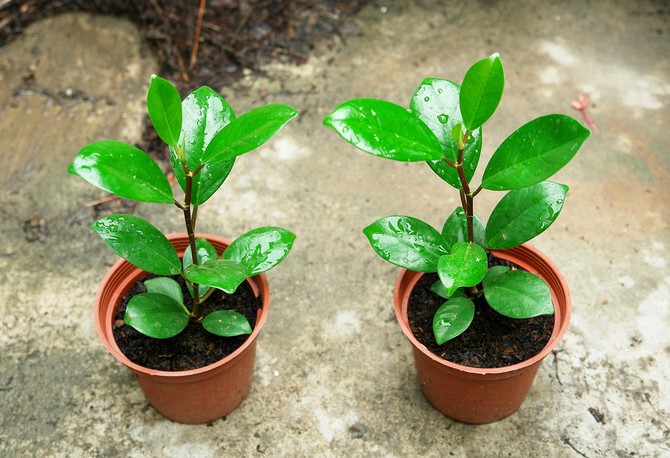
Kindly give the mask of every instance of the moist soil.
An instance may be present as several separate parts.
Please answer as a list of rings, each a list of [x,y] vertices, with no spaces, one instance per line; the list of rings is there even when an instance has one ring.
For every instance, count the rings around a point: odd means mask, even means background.
[[[240,347],[249,336],[221,337],[207,332],[200,323],[189,323],[186,329],[176,336],[168,339],[156,339],[145,336],[133,328],[124,324],[123,319],[127,304],[132,297],[147,291],[143,281],[156,277],[151,275],[139,281],[123,299],[117,311],[113,331],[116,342],[123,354],[133,362],[147,368],[165,371],[179,371],[196,369],[216,362],[224,358]],[[210,296],[203,306],[204,315],[219,310],[233,310],[245,316],[253,329],[256,323],[257,312],[262,306],[262,298],[255,297],[246,281],[231,296],[218,290]],[[173,277],[181,286],[184,298],[191,298],[183,280],[178,275]],[[187,308],[192,306],[187,302]]]
[[[430,288],[439,278],[436,273],[423,274],[410,295],[408,306],[408,320],[413,334],[428,350],[444,359],[454,363],[470,367],[483,368],[495,368],[509,366],[529,359],[540,352],[547,344],[553,331],[554,315],[545,315],[527,319],[514,319],[503,316],[490,307],[483,296],[475,300],[475,314],[472,324],[464,333],[442,345],[436,344],[432,328],[433,317],[438,308],[444,303],[445,299],[432,292]],[[489,266],[498,265],[507,265],[513,268],[517,266],[489,255]]]

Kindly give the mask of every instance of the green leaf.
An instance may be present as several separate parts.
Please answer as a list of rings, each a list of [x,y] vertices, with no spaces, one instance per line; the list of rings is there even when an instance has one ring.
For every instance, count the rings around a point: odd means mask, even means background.
[[[152,293],[161,294],[169,297],[179,304],[183,304],[184,302],[182,291],[180,285],[174,280],[168,277],[159,277],[147,280],[144,283],[148,293]]]
[[[195,240],[196,250],[199,265],[210,260],[214,260],[218,259],[218,253],[211,243],[204,238],[199,238]],[[183,267],[185,268],[193,264],[193,259],[190,245],[188,245],[184,253],[183,260]],[[192,297],[194,297],[194,293],[192,285],[187,282],[187,287]],[[205,289],[207,290],[200,289],[198,294],[202,297],[210,288]]]
[[[204,153],[211,140],[229,124],[235,117],[233,110],[226,101],[209,87],[203,86],[188,95],[182,103],[183,121],[178,144],[180,148],[184,148],[187,165],[192,172],[202,164]],[[228,176],[234,164],[233,160],[205,164],[200,171],[193,179],[191,200],[196,205],[201,205],[215,193]],[[177,179],[181,187],[185,191],[185,173],[175,149],[172,145],[170,148],[172,165]]]
[[[506,266],[500,265],[498,266],[494,266],[489,268],[483,280],[483,285],[485,285],[492,281],[495,277],[506,272],[510,270],[510,268]]]
[[[479,61],[472,66],[465,75],[461,88],[460,97],[460,107],[465,127],[470,131],[477,129],[493,115],[501,99],[504,86],[504,73],[499,54],[495,53],[489,57]]]
[[[509,191],[500,201],[491,213],[486,229],[486,247],[493,249],[505,249],[517,246],[537,236],[549,227],[560,214],[568,189],[567,185],[546,181],[527,188]]]
[[[386,101],[374,99],[355,99],[343,103],[324,119],[324,125],[331,127],[346,141],[362,151],[381,157],[398,161],[410,162],[442,159],[443,155],[441,146],[434,134],[415,114],[400,106]]]
[[[91,228],[98,233],[104,242],[118,255],[137,267],[145,271],[161,275],[175,275],[181,272],[181,262],[174,248],[163,234],[149,223],[141,218],[131,215],[117,214],[102,218],[92,223]]]
[[[92,143],[81,149],[69,167],[69,172],[82,178],[94,186],[127,199],[143,202],[172,203],[174,200],[170,184],[161,170],[151,157],[135,147],[122,142],[107,140]]]
[[[447,295],[447,292],[445,287],[441,280],[438,280],[432,284],[430,288],[432,292],[441,297],[445,299],[460,297],[464,297],[465,293],[463,288],[458,288],[451,296]]]
[[[510,190],[531,186],[545,180],[557,172],[572,159],[589,136],[591,132],[574,119],[568,116],[557,114],[552,114],[535,119],[524,125],[505,139],[492,156],[483,174],[482,187],[491,190]]]
[[[461,115],[459,102],[460,86],[448,80],[429,78],[424,80],[414,93],[410,105],[411,110],[431,129],[441,145],[444,156],[453,162],[457,163],[459,147],[452,134],[454,127],[463,123]],[[463,151],[463,165],[465,174],[468,181],[472,179],[478,163],[482,146],[481,129],[475,129],[470,135]],[[462,186],[457,171],[446,163],[441,159],[427,162],[433,171],[442,179],[459,190]]]
[[[416,271],[427,272],[436,272],[438,260],[441,256],[448,253],[448,248],[440,233],[425,222],[406,216],[389,216],[376,221],[363,230],[375,252],[386,261],[401,267]]]
[[[167,144],[171,146],[175,145],[179,138],[182,122],[182,109],[180,96],[176,88],[169,82],[155,75],[152,75],[147,97],[147,107],[150,119],[158,136]]]
[[[286,123],[297,115],[297,111],[290,107],[280,104],[270,104],[252,110],[233,120],[211,140],[205,151],[203,162],[208,163],[213,163],[221,161],[228,161],[255,149],[263,144],[276,134]]]
[[[442,235],[446,242],[449,249],[455,244],[459,242],[468,242],[467,219],[466,215],[463,209],[459,205],[443,224]],[[473,228],[474,242],[485,249],[485,230],[482,222],[477,215],[473,215]]]
[[[189,317],[184,308],[170,297],[161,294],[149,293],[144,293],[134,296],[128,303],[124,317],[124,323],[134,328],[143,334],[153,338],[164,339],[176,336],[188,325]]]
[[[224,310],[209,313],[204,319],[202,323],[203,327],[210,333],[223,337],[230,337],[251,334],[252,330],[250,324],[244,315],[234,311]]]
[[[214,260],[218,259],[218,254],[214,246],[209,241],[204,238],[197,238],[195,241],[198,264],[201,264],[210,260]],[[185,268],[193,264],[193,259],[190,244],[185,250],[183,258],[183,266]]]
[[[483,248],[476,244],[465,242],[459,242],[451,247],[451,253],[440,257],[438,262],[437,269],[438,275],[440,279],[445,286],[447,296],[451,296],[459,287],[468,287],[477,285],[484,278],[488,266],[486,253]]]
[[[509,270],[484,281],[484,295],[490,306],[499,313],[510,318],[521,319],[529,318],[540,315],[553,314],[554,310],[549,287],[541,278],[529,272],[518,270]]]
[[[237,262],[245,266],[249,276],[257,275],[270,269],[280,263],[288,254],[291,249],[296,236],[291,232],[279,227],[275,227],[269,226],[255,229],[244,234],[231,243],[231,245],[223,252],[222,259],[228,260]]]
[[[475,306],[471,299],[463,297],[450,299],[439,307],[433,318],[433,331],[437,345],[440,345],[462,334],[470,325],[474,318],[475,312]]]
[[[199,265],[192,264],[184,269],[184,274],[189,280],[201,285],[220,289],[229,294],[234,293],[238,286],[249,276],[246,267],[239,263],[227,260],[220,259],[218,260],[211,260]]]

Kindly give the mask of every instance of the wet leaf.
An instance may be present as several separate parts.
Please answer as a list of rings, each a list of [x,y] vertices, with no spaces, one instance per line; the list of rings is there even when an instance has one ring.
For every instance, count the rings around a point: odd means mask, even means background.
[[[392,264],[411,270],[425,272],[436,272],[438,259],[449,252],[446,243],[439,232],[426,223],[415,218],[404,216],[389,216],[376,221],[363,230],[375,252],[381,257]]]
[[[492,156],[484,172],[482,183],[483,188],[493,190],[506,190],[517,189],[531,186],[549,178],[567,164],[576,154],[582,145],[590,135],[590,131],[574,119],[568,116],[557,114],[552,114],[535,119],[524,125],[505,139]]]
[[[226,310],[211,312],[204,319],[202,323],[203,327],[209,332],[216,335],[224,337],[231,337],[241,335],[252,334],[252,329],[246,317],[238,312]]]
[[[237,262],[245,266],[250,277],[266,271],[277,265],[287,256],[292,247],[296,236],[291,232],[278,227],[261,227],[248,232],[236,239],[223,253],[222,258],[228,260]]]
[[[460,297],[464,297],[465,293],[463,288],[458,288],[451,296],[447,295],[447,292],[445,287],[441,280],[438,280],[431,285],[431,291],[437,295],[445,299]]]
[[[211,260],[199,265],[192,264],[184,269],[184,275],[190,280],[200,285],[216,288],[220,289],[229,294],[234,293],[238,286],[249,276],[246,267],[239,263],[227,260],[220,259],[218,260]]]
[[[215,248],[211,244],[211,243],[204,238],[199,238],[195,240],[198,264],[204,263],[210,260],[214,260],[218,259],[218,254]],[[193,264],[193,258],[191,252],[191,248],[189,243],[184,253],[183,260],[183,267],[185,268]],[[200,297],[204,296],[210,288],[200,288],[199,293]],[[192,285],[187,282],[187,287],[192,297],[194,297],[194,293]]]
[[[179,304],[183,304],[184,302],[182,291],[180,285],[173,279],[166,277],[159,277],[147,280],[144,283],[148,293],[152,293],[161,294],[169,297]]]
[[[346,141],[362,151],[381,157],[398,161],[410,162],[443,159],[442,147],[433,133],[415,114],[400,106],[386,101],[374,99],[355,99],[343,103],[324,119],[324,125],[332,128]]]
[[[91,228],[98,233],[104,242],[116,253],[121,257],[142,270],[160,275],[175,275],[181,272],[181,262],[175,250],[166,237],[157,229],[143,219],[133,215],[116,214],[102,218],[92,223]]]
[[[450,249],[455,244],[459,242],[468,242],[467,218],[463,208],[459,206],[447,219],[443,226],[442,235]],[[474,242],[485,249],[485,230],[483,224],[477,215],[473,215],[473,228]]]
[[[182,122],[182,109],[180,96],[176,88],[169,82],[155,75],[152,75],[147,97],[147,107],[150,119],[158,136],[167,144],[171,146],[175,145],[179,138]]]
[[[297,115],[297,111],[290,107],[280,104],[271,104],[256,108],[233,120],[211,140],[204,153],[203,162],[208,163],[215,163],[221,161],[229,161],[240,155],[250,152],[263,144],[275,135],[286,123]]]
[[[504,86],[504,73],[499,54],[495,53],[489,57],[476,62],[467,72],[462,83],[459,99],[464,126],[470,131],[477,129],[493,115],[501,99]]]
[[[69,167],[69,172],[82,178],[91,184],[101,189],[127,199],[142,202],[173,203],[174,200],[170,184],[158,165],[147,154],[131,145],[121,142],[109,140],[104,140],[89,144],[81,149]]]
[[[454,128],[463,122],[461,117],[459,101],[460,86],[448,80],[429,78],[424,80],[414,93],[410,105],[411,110],[431,129],[441,145],[444,156],[453,162],[457,163],[459,147],[452,134]],[[463,165],[465,174],[468,181],[472,179],[479,160],[482,144],[481,129],[474,129],[465,145],[463,156]],[[441,159],[427,162],[433,171],[442,179],[458,190],[462,187],[456,170]]]
[[[438,261],[437,270],[440,279],[444,285],[447,296],[451,296],[459,287],[468,287],[477,285],[484,278],[488,266],[486,253],[483,248],[476,244],[465,242],[460,242],[455,244],[451,248],[451,253],[441,256]]]
[[[235,114],[227,102],[209,87],[204,86],[196,90],[187,96],[182,103],[183,121],[178,145],[184,148],[187,164],[191,172],[201,165],[205,150],[213,138],[235,118]],[[234,164],[234,160],[205,164],[198,174],[194,176],[192,188],[192,202],[196,205],[201,205],[215,193],[228,176]],[[172,165],[177,179],[182,189],[185,190],[185,174],[174,147],[170,147]]]
[[[128,303],[124,317],[125,324],[152,338],[163,339],[173,337],[178,334],[188,325],[189,317],[184,308],[170,297],[161,294],[149,293],[145,293],[134,296]]]
[[[567,185],[546,181],[529,187],[510,191],[502,198],[491,213],[486,229],[486,247],[493,249],[505,249],[517,246],[530,240],[544,231],[556,220],[563,206],[568,189]]]
[[[549,287],[541,278],[529,272],[518,270],[510,270],[496,275],[484,281],[484,295],[490,306],[499,313],[510,318],[521,319],[529,318],[540,315],[553,314],[554,310]]]
[[[432,325],[436,343],[440,345],[462,334],[470,325],[474,319],[475,311],[475,305],[471,300],[465,297],[459,297],[450,299],[439,307],[434,316]]]

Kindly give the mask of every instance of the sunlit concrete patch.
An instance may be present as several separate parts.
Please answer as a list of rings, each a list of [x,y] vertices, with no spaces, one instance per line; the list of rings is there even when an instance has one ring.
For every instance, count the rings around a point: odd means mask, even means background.
[[[318,407],[311,412],[317,422],[317,426],[320,433],[327,442],[332,442],[334,438],[345,433],[349,426],[357,422],[357,415],[352,411],[348,411],[342,416],[337,416],[330,413],[323,408]]]
[[[540,44],[540,48],[541,52],[549,57],[558,64],[570,67],[576,65],[579,60],[568,47],[565,43],[559,40],[557,40],[552,42],[546,41]]]
[[[641,337],[640,341],[639,351],[652,355],[656,354],[661,355],[670,347],[670,341],[668,338],[668,331],[670,328],[670,277],[666,276],[659,283],[652,291],[649,291],[637,308],[636,323]]]
[[[650,246],[646,246],[641,249],[642,254],[644,263],[654,268],[659,269],[664,269],[667,264],[665,256],[665,251],[663,243],[658,241],[652,241]]]
[[[324,337],[335,340],[349,340],[355,335],[361,333],[361,322],[355,310],[343,310],[338,312],[333,320],[329,320],[322,325]]]

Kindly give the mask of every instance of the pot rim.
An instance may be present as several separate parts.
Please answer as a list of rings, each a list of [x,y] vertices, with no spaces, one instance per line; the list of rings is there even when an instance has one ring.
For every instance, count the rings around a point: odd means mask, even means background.
[[[407,310],[409,297],[415,285],[425,273],[402,269],[397,279],[394,290],[394,301],[396,317],[404,334],[410,341],[414,347],[428,357],[448,370],[455,370],[476,377],[484,375],[497,375],[502,378],[513,376],[515,372],[522,370],[543,360],[556,346],[567,331],[571,314],[571,298],[566,280],[553,262],[536,248],[528,244],[523,244],[507,250],[490,250],[497,256],[503,259],[514,262],[528,271],[540,276],[549,284],[554,308],[554,328],[548,342],[540,352],[528,359],[510,366],[495,368],[477,368],[454,363],[435,355],[416,339],[408,323]],[[539,271],[547,270],[546,274]]]
[[[94,304],[94,318],[97,333],[107,350],[118,360],[133,371],[149,375],[175,379],[186,378],[190,380],[209,377],[219,369],[235,364],[235,359],[241,354],[247,351],[254,342],[266,321],[269,309],[270,297],[269,285],[266,276],[262,273],[245,280],[256,297],[262,295],[262,306],[258,311],[256,323],[252,332],[244,342],[235,351],[224,358],[211,364],[195,369],[180,371],[166,371],[147,368],[131,361],[122,352],[114,339],[112,327],[116,310],[121,300],[138,280],[148,273],[136,267],[120,257],[107,272],[99,285]],[[101,303],[106,284],[110,282],[115,277],[123,277],[120,294],[114,294],[114,303],[111,307]],[[222,245],[229,246],[231,241],[221,237],[204,233],[196,233],[195,238],[205,238],[211,242],[215,242]],[[170,242],[178,241],[188,237],[186,233],[171,233],[166,236]],[[183,250],[178,250],[179,255],[183,254]]]

